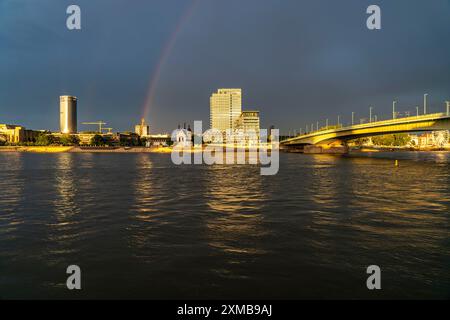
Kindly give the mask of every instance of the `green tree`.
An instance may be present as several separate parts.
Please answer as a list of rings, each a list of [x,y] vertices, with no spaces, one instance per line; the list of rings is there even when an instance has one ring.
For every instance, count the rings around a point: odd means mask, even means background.
[[[407,134],[395,134],[394,137],[394,145],[397,146],[404,146],[408,145],[411,140],[411,137]]]
[[[105,142],[102,136],[98,134],[97,134],[91,138],[90,144],[96,146],[102,146],[106,143]]]
[[[2,135],[0,135],[0,146],[5,146],[7,144],[7,140],[6,136]]]
[[[368,143],[369,142],[369,138],[359,138],[354,140],[353,140],[355,144],[355,145],[360,146],[362,146]]]
[[[60,143],[65,146],[69,146],[78,145],[79,143],[80,142],[78,137],[73,135],[62,135],[60,139]]]
[[[411,137],[407,134],[405,133],[402,133],[398,134],[393,134],[378,136],[373,137],[372,140],[375,145],[386,146],[406,146],[411,141]]]

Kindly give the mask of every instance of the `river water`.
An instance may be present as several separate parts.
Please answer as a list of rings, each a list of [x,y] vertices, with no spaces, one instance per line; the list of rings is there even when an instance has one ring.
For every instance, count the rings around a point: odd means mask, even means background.
[[[0,153],[0,298],[288,298],[450,298],[450,153],[406,153],[378,153],[347,156],[280,154],[280,172],[274,176],[261,176],[258,165],[174,166],[168,154],[54,154]],[[80,266],[82,273],[82,291],[69,291],[66,287],[66,268],[73,264]],[[369,291],[366,286],[368,265],[378,265],[381,269],[382,290]],[[394,159],[399,159],[399,167],[394,166]]]

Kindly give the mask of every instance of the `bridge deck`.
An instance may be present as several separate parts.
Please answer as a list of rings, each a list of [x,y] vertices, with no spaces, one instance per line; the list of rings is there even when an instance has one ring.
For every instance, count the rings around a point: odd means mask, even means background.
[[[446,113],[436,113],[432,114],[401,118],[366,123],[349,126],[330,129],[326,129],[312,132],[307,134],[300,135],[293,138],[287,139],[280,142],[282,144],[302,144],[301,140],[306,141],[311,138],[316,138],[322,136],[333,134],[339,135],[339,133],[343,133],[348,131],[352,131],[364,129],[374,129],[374,133],[377,133],[376,129],[382,127],[397,125],[404,125],[417,123],[431,121],[435,121],[447,119],[450,119],[450,115]]]

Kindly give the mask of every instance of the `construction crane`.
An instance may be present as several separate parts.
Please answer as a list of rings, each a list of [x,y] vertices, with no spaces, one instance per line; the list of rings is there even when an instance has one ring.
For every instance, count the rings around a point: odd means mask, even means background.
[[[102,133],[102,125],[104,125],[108,124],[102,121],[98,121],[96,122],[84,122],[81,124],[88,125],[98,125],[99,127],[98,133]]]
[[[112,132],[113,128],[101,128],[104,130],[108,130],[108,133],[106,134],[112,134]]]

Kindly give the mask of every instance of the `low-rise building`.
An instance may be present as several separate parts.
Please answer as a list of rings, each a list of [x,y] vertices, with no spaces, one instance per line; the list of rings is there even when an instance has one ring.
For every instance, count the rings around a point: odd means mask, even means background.
[[[34,142],[37,138],[41,131],[28,130],[24,127],[19,125],[0,124],[0,140],[10,143]]]
[[[411,134],[410,136],[411,140],[410,145],[417,147],[445,147],[449,146],[450,142],[450,132],[446,130],[441,131],[427,132],[419,134]]]
[[[152,134],[154,135],[149,135],[145,137],[146,141],[146,145],[147,147],[156,146],[168,146],[171,139],[171,136],[168,134]]]

